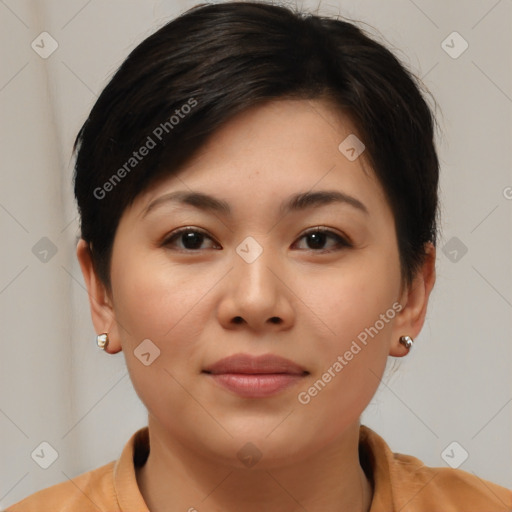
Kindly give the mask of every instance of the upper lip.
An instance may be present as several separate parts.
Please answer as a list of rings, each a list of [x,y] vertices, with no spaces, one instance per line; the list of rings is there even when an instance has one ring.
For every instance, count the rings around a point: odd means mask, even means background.
[[[229,373],[250,374],[288,374],[301,375],[309,372],[292,361],[276,355],[269,354],[258,356],[254,356],[247,354],[235,354],[219,360],[202,371],[213,374],[225,374]]]

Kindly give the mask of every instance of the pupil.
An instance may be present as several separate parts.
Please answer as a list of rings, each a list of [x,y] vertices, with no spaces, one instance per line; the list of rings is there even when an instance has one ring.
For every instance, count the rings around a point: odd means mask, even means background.
[[[324,241],[323,239],[326,235],[323,233],[313,233],[309,235],[312,238],[313,242],[311,245],[315,246],[312,248],[318,248],[322,246]]]
[[[197,233],[190,232],[183,235],[185,237],[184,241],[184,245],[188,248],[191,249],[200,247],[202,235],[198,233]],[[191,244],[194,247],[190,247]]]

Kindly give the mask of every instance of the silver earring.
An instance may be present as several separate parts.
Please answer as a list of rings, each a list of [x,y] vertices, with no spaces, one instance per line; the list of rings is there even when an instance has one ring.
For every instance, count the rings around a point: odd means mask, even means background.
[[[100,349],[105,350],[108,345],[109,340],[108,337],[108,333],[103,333],[99,335],[97,335],[97,345]]]
[[[399,340],[400,343],[404,345],[407,349],[410,349],[412,347],[414,340],[409,336],[401,336]]]

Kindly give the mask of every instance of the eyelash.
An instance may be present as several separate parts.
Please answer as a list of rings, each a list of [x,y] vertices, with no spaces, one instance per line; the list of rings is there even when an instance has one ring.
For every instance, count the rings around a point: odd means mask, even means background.
[[[323,254],[335,251],[353,247],[353,244],[346,238],[328,229],[320,227],[316,227],[307,231],[300,236],[299,240],[311,234],[318,233],[327,235],[337,241],[336,249],[319,250],[315,249],[304,249],[310,252],[314,252]],[[184,233],[198,233],[213,240],[204,230],[197,228],[185,227],[178,229],[165,239],[161,246],[169,246]],[[202,249],[176,249],[181,252],[198,252]]]

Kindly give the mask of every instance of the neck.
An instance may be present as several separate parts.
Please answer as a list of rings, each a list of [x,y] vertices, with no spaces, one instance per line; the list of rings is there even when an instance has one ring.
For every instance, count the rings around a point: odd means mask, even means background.
[[[372,488],[360,464],[358,455],[359,423],[354,424],[338,438],[310,457],[288,466],[281,465],[258,470],[257,466],[241,469],[235,465],[221,464],[188,448],[174,439],[171,441],[158,425],[153,424],[150,417],[149,425],[150,453],[145,465],[137,470],[137,481],[142,495],[151,512],[203,512],[232,511],[259,512],[263,510],[270,512],[318,512],[336,512],[348,510],[352,512],[368,512],[372,498]]]
[[[158,425],[153,423],[150,416],[149,427],[150,453],[144,466],[137,469],[137,481],[142,495],[151,512],[208,512],[245,510],[243,512],[283,512],[338,512],[346,510],[353,512],[368,512],[372,499],[372,487],[360,464],[358,451],[359,435],[359,423],[352,425],[338,438],[326,445],[312,456],[289,465],[269,464],[263,469],[258,469],[258,463],[250,468],[240,468],[237,460],[231,465],[219,462],[169,437]]]

